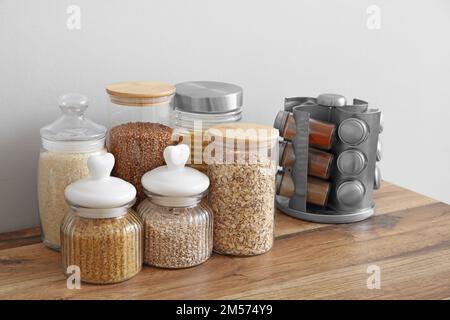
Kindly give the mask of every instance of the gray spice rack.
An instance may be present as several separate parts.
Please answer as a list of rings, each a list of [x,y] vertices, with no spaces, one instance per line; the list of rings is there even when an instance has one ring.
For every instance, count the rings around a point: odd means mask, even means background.
[[[355,98],[352,105],[347,105],[345,97],[334,94],[322,94],[318,98],[304,97],[285,98],[284,110],[293,113],[296,126],[296,135],[292,141],[295,155],[295,163],[291,173],[294,184],[294,195],[290,198],[276,195],[276,204],[279,210],[286,214],[296,218],[313,222],[334,224],[358,222],[367,219],[375,213],[375,204],[373,198],[373,190],[380,187],[381,178],[379,169],[375,163],[380,160],[381,151],[378,137],[382,130],[381,110],[374,108],[370,108],[367,102]],[[337,132],[331,151],[334,155],[334,159],[330,178],[331,188],[327,207],[321,207],[309,204],[306,200],[308,175],[309,118],[336,124]],[[359,166],[353,161],[358,161],[363,164],[354,173],[350,170]],[[279,124],[280,119],[275,119],[275,128]]]

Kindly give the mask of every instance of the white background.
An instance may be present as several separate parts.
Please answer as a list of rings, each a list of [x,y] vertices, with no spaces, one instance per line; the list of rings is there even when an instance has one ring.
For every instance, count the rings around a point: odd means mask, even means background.
[[[39,225],[36,194],[36,170],[39,151],[39,128],[54,120],[60,114],[55,100],[64,92],[82,92],[90,98],[89,116],[95,121],[106,123],[106,108],[105,85],[113,82],[131,80],[154,80],[174,83],[190,80],[215,80],[236,83],[244,88],[246,120],[271,124],[277,111],[282,109],[283,98],[290,96],[314,96],[328,91],[368,100],[372,106],[382,108],[385,118],[385,129],[381,137],[384,143],[384,157],[381,164],[383,178],[416,191],[449,203],[450,112],[450,0],[411,1],[403,0],[368,1],[364,0],[283,0],[275,1],[253,0],[200,0],[190,1],[144,0],[115,1],[111,0],[38,0],[0,0],[0,233]],[[81,7],[81,30],[68,30],[66,9],[71,3]],[[369,15],[365,12],[370,5],[378,5],[381,10],[381,30],[369,30],[366,25]]]

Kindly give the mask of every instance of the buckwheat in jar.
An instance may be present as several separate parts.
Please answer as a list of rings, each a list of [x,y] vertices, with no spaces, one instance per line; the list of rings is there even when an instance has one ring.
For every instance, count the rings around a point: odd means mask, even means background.
[[[109,109],[109,120],[108,149],[115,157],[116,163],[112,174],[131,183],[136,187],[138,194],[138,202],[146,197],[141,185],[141,178],[144,173],[157,167],[164,165],[163,150],[169,145],[173,145],[172,130],[170,123],[170,102],[175,92],[175,87],[168,84],[152,82],[124,82],[108,85],[106,89],[110,99]]]
[[[236,123],[214,126],[208,130],[207,135],[213,140],[209,146],[208,173],[210,184],[209,202],[214,214],[214,251],[224,254],[239,255],[255,255],[264,253],[271,249],[274,237],[275,187],[278,153],[278,131],[271,127],[258,124]]]

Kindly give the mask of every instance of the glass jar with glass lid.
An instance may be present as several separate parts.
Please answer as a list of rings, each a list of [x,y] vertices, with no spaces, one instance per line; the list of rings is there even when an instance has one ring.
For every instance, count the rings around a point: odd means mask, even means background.
[[[117,283],[128,279],[136,275],[142,269],[142,223],[136,214],[131,208],[135,202],[136,190],[133,185],[121,179],[109,176],[114,165],[114,158],[112,154],[93,155],[88,159],[89,177],[77,181],[69,185],[65,191],[66,200],[72,211],[66,215],[61,226],[61,245],[62,259],[64,271],[70,273],[69,267],[77,266],[80,271],[81,281],[99,284]]]
[[[91,155],[106,152],[105,145],[106,128],[89,120],[85,115],[89,100],[81,94],[72,93],[63,95],[58,101],[63,114],[54,122],[40,130],[41,142],[41,149],[38,168],[38,200],[43,242],[47,246],[58,251],[60,247],[60,225],[63,218],[69,211],[64,196],[64,189],[71,183],[88,175],[87,160]]]
[[[182,268],[191,267],[203,263],[211,256],[213,241],[213,218],[211,210],[204,200],[209,186],[209,180],[207,176],[195,169],[184,166],[189,157],[189,147],[183,144],[175,146],[170,146],[165,149],[164,156],[167,165],[151,170],[142,177],[142,183],[148,198],[140,203],[137,210],[143,222],[145,243],[144,256],[144,263],[157,267],[168,268]]]
[[[172,113],[171,118],[173,127],[174,127],[181,142],[191,147],[191,157],[188,162],[188,165],[206,173],[206,164],[203,160],[203,152],[209,142],[203,138],[204,131],[217,124],[237,122],[241,120],[242,116],[243,91],[241,87],[233,84],[213,81],[193,81],[180,83],[176,85],[176,93],[172,102]]]
[[[211,127],[206,134],[213,140],[209,146],[208,173],[211,183],[208,201],[214,213],[214,251],[224,254],[248,256],[265,253],[272,247],[274,235],[275,187],[278,157],[278,130],[264,125],[249,123],[233,123]]]
[[[109,121],[108,150],[115,156],[116,164],[113,171],[113,175],[132,183],[138,191],[138,201],[145,198],[140,181],[143,174],[148,171],[164,164],[163,151],[166,146],[173,144],[172,131],[170,124],[170,103],[176,88],[168,84],[153,82],[123,82],[109,85],[105,88],[109,96]]]

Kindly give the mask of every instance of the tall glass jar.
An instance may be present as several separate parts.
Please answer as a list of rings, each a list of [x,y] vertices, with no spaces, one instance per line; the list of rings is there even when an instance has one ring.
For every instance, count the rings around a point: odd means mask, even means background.
[[[93,122],[84,116],[89,102],[85,96],[78,94],[65,94],[59,100],[59,106],[63,113],[56,121],[40,130],[41,142],[41,149],[38,167],[38,198],[43,244],[58,251],[60,247],[60,227],[62,219],[69,211],[69,206],[65,203],[64,189],[71,183],[88,175],[87,160],[91,155],[106,152],[105,145],[106,128]]]
[[[88,161],[90,176],[75,182],[67,187],[65,193],[66,199],[71,208],[71,212],[66,215],[61,226],[61,247],[63,267],[66,273],[70,273],[79,268],[81,280],[88,283],[105,284],[121,282],[134,276],[142,269],[142,223],[136,214],[131,208],[135,202],[136,190],[133,185],[110,175],[114,162],[114,157],[109,153],[90,157]]]
[[[113,171],[113,175],[132,183],[138,191],[138,201],[143,200],[145,195],[140,182],[142,175],[146,172],[164,164],[163,151],[166,146],[173,144],[172,131],[170,124],[170,103],[176,88],[168,84],[149,82],[124,82],[109,85],[105,88],[110,97],[109,112],[109,131],[107,144],[109,152],[113,153],[116,159],[116,164]]]
[[[275,189],[275,182],[278,158],[278,131],[273,128],[257,124],[237,123],[231,124],[214,126],[207,131],[207,135],[213,139],[212,143],[208,146],[208,173],[211,183],[209,197],[209,203],[214,213],[214,251],[222,254],[241,255],[247,256],[265,253],[272,247],[274,235]]]
[[[166,148],[164,154],[167,166],[163,166],[146,173],[141,180],[148,198],[140,203],[137,210],[143,222],[145,239],[144,263],[157,267],[168,268],[183,268],[195,266],[204,262],[211,256],[213,243],[213,218],[212,211],[204,200],[209,186],[209,180],[206,175],[192,168],[184,167],[189,155],[189,147],[183,144]]]
[[[181,142],[191,147],[191,157],[188,162],[188,165],[201,171],[206,173],[207,166],[203,158],[203,153],[208,144],[207,140],[203,138],[204,132],[212,126],[224,123],[231,123],[240,121],[242,117],[242,112],[243,92],[242,88],[236,85],[228,83],[209,81],[193,81],[180,83],[176,85],[176,93],[172,102],[172,110],[171,121]]]

